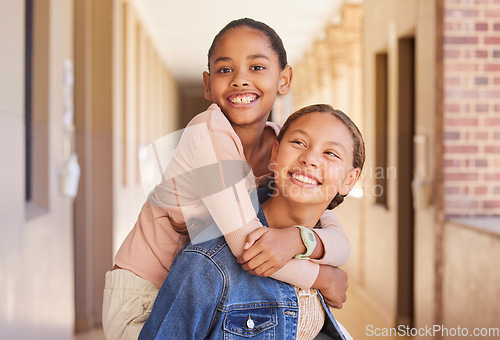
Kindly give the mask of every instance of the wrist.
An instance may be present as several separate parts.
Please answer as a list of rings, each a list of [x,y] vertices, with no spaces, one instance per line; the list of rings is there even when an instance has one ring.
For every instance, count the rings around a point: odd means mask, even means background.
[[[315,235],[317,242],[316,246],[313,252],[310,256],[311,259],[314,259],[319,260],[324,258],[325,254],[324,255],[325,250],[324,249],[324,245],[322,240],[321,237],[318,236],[318,234],[315,229],[312,229],[315,234]]]
[[[327,288],[330,280],[328,273],[328,266],[324,265],[320,265],[320,266],[317,278],[312,287],[313,288],[320,290]]]
[[[294,255],[304,254],[307,250],[307,249],[302,240],[300,229],[295,227],[290,227],[290,229],[293,234],[293,238],[294,242],[293,243]]]

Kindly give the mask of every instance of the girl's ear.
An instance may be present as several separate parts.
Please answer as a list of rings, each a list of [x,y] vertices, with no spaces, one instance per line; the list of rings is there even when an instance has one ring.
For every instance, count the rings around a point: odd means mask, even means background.
[[[205,90],[205,94],[204,95],[207,100],[212,101],[213,101],[211,92],[210,75],[208,72],[204,71],[203,74],[203,81]]]
[[[269,170],[273,171],[274,165],[276,161],[277,154],[279,146],[279,142],[276,140],[273,145],[271,154],[269,166]]]
[[[290,91],[290,87],[292,78],[292,70],[291,66],[288,65],[281,71],[280,76],[280,82],[278,92],[280,95],[284,95],[288,93]]]
[[[351,170],[345,179],[343,184],[342,185],[339,189],[339,193],[342,195],[347,195],[352,189],[356,183],[360,175],[360,168],[356,168]]]

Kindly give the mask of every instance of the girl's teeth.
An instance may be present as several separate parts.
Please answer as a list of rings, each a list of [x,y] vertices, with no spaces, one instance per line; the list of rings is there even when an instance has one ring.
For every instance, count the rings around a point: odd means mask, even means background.
[[[304,183],[313,185],[317,185],[317,181],[305,176],[298,174],[293,174],[293,178],[294,178],[299,181]]]
[[[248,96],[236,96],[232,98],[230,98],[230,101],[235,104],[246,104],[250,103],[254,101],[256,97],[251,95],[246,95]]]

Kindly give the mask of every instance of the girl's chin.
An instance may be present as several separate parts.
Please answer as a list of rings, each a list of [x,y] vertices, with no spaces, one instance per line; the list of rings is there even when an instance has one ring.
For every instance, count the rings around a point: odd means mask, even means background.
[[[312,193],[299,193],[301,194],[293,193],[284,193],[286,194],[282,195],[286,200],[292,202],[300,204],[320,204],[325,201],[324,200],[324,196],[322,195],[316,195]]]
[[[299,204],[318,205],[328,205],[332,199],[328,200],[329,196],[319,190],[318,191],[318,187],[312,188],[307,188],[296,186],[291,186],[286,190],[280,190],[281,195],[285,200]]]

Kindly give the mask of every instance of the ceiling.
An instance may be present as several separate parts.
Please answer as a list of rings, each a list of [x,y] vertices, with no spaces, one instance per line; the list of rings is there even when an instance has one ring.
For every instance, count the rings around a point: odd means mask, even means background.
[[[207,52],[213,38],[223,26],[233,19],[248,17],[267,23],[281,36],[288,54],[289,62],[292,65],[299,60],[303,53],[309,49],[315,39],[321,38],[324,28],[327,24],[340,22],[340,8],[344,2],[360,2],[361,0],[257,0],[250,1],[228,0],[130,0],[159,50],[173,76],[183,88],[202,87],[201,75],[206,69],[207,59]]]

